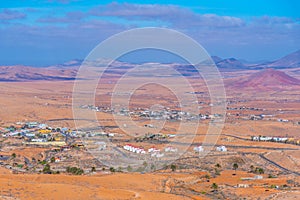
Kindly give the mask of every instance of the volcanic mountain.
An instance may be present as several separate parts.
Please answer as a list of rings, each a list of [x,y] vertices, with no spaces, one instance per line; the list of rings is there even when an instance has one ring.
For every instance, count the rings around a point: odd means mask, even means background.
[[[230,81],[229,87],[239,88],[253,88],[257,89],[272,88],[291,88],[294,86],[300,86],[300,80],[297,79],[292,77],[281,71],[276,70],[272,69],[266,69],[258,72],[248,76],[245,76],[241,77],[234,81]]]
[[[275,61],[263,64],[262,64],[259,66],[256,67],[267,68],[280,69],[295,68],[299,68],[300,66],[300,50],[297,51],[285,56],[282,58]]]

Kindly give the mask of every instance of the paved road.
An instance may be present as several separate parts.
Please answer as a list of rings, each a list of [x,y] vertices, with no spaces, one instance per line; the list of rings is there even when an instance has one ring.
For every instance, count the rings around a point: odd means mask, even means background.
[[[299,176],[300,176],[300,173],[295,171],[290,170],[286,168],[271,160],[267,158],[262,154],[258,154],[261,158],[267,161],[271,164],[279,168],[284,171],[295,174]]]

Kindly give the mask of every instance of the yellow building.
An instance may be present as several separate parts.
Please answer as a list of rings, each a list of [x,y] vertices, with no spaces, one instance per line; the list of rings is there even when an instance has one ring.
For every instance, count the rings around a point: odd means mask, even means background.
[[[40,134],[47,134],[51,133],[51,130],[46,129],[42,129],[38,131]]]

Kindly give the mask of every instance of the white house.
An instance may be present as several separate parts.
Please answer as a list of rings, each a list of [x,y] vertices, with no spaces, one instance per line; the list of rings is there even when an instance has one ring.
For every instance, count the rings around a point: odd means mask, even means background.
[[[151,155],[151,157],[153,157],[160,158],[164,156],[164,154],[162,153],[157,152],[153,152]]]
[[[35,133],[25,133],[25,136],[30,137],[34,137],[35,135]]]
[[[224,146],[223,146],[216,147],[216,150],[222,152],[226,152],[227,150],[228,149]]]
[[[255,178],[253,179],[263,179],[263,176],[259,175],[257,175],[253,177]]]
[[[40,129],[46,129],[48,125],[46,124],[39,124],[38,127]]]
[[[98,149],[101,150],[105,150],[106,148],[106,143],[102,141],[100,141],[96,143],[98,145]]]
[[[175,148],[170,146],[165,148],[165,152],[177,152],[178,151],[177,148]]]
[[[201,146],[197,146],[192,149],[196,152],[203,152],[204,150],[205,149]]]
[[[160,150],[155,148],[156,147],[153,147],[148,149],[148,153],[160,152]]]

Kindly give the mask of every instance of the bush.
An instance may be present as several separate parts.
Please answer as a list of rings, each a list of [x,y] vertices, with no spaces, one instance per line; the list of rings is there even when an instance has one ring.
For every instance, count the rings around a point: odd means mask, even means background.
[[[129,165],[128,164],[127,171],[130,172],[133,170],[131,166]]]
[[[176,170],[176,165],[172,164],[170,167],[173,172]]]
[[[67,167],[66,170],[67,173],[70,173],[74,175],[81,175],[85,172],[81,169],[76,167]]]
[[[277,177],[271,174],[270,175],[269,173],[268,178],[275,178]]]
[[[95,172],[96,170],[95,166],[94,168],[93,166],[91,169],[91,172]]]
[[[49,164],[47,164],[44,166],[43,173],[46,174],[51,174],[52,172]]]
[[[11,157],[14,158],[16,158],[16,154],[14,153],[12,153]]]
[[[116,170],[112,167],[109,168],[110,172],[115,172]]]
[[[214,182],[211,186],[211,187],[214,191],[218,189],[218,185],[215,183]]]
[[[46,160],[41,161],[39,162],[40,164],[45,165],[47,163]]]
[[[264,169],[262,168],[256,167],[254,172],[257,174],[264,174]]]

